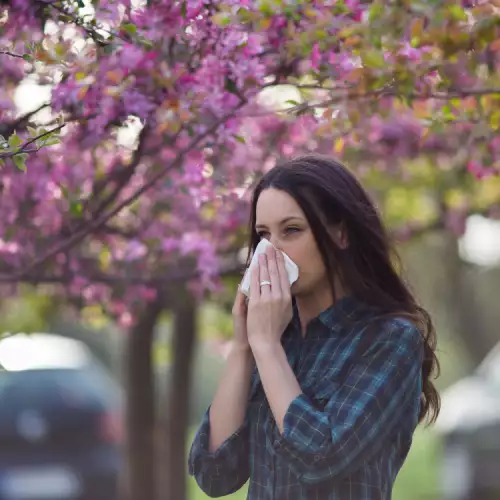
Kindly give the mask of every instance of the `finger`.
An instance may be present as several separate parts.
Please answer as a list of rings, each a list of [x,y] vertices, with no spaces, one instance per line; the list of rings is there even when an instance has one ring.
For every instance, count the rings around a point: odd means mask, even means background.
[[[259,256],[259,261],[260,279],[259,283],[260,291],[260,296],[263,298],[267,298],[271,296],[272,285],[273,284],[269,285],[270,279],[267,261],[267,257],[264,253]],[[269,283],[262,285],[263,282]]]
[[[240,286],[238,286],[238,287],[233,310],[242,313],[246,310],[246,301],[247,297],[245,295],[242,291]]]
[[[290,294],[290,283],[287,272],[286,268],[284,255],[281,251],[277,251],[277,266],[280,280],[281,292],[284,294]]]
[[[260,289],[259,282],[260,274],[260,270],[258,265],[256,265],[251,268],[250,273],[250,300],[254,299],[258,299],[260,296]]]
[[[267,263],[269,275],[269,281],[271,281],[271,291],[272,295],[277,296],[281,295],[281,289],[280,276],[278,267],[277,256],[278,251],[274,247],[269,247],[266,251],[267,259]]]

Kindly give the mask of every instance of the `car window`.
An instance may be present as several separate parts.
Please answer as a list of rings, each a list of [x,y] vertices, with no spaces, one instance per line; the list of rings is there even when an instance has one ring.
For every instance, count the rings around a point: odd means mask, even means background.
[[[105,373],[96,367],[85,369],[56,369],[13,371],[0,371],[0,404],[14,405],[28,400],[34,404],[38,402],[59,400],[63,398],[77,402],[95,401],[114,404],[116,400],[116,389]]]

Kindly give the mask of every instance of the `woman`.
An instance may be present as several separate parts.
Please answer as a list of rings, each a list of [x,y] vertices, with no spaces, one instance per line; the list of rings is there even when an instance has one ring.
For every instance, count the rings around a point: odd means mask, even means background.
[[[409,451],[415,426],[426,418],[432,422],[439,412],[439,397],[430,377],[439,366],[435,353],[435,332],[428,314],[421,309],[395,269],[386,232],[371,200],[352,174],[337,162],[320,156],[310,155],[287,162],[269,171],[255,188],[251,209],[250,256],[261,238],[267,238],[273,245],[252,272],[249,301],[239,291],[233,308],[234,340],[225,371],[213,401],[194,440],[189,457],[189,469],[201,488],[212,498],[234,493],[250,478],[248,499],[253,500],[361,500],[390,499],[394,481]],[[281,251],[286,253],[299,267],[299,278],[290,288]]]

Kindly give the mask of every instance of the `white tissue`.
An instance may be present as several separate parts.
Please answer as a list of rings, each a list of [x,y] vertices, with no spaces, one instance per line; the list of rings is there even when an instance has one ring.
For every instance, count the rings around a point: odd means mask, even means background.
[[[247,296],[249,295],[251,270],[258,262],[258,257],[260,254],[265,252],[268,246],[274,246],[266,239],[262,239],[259,243],[256,248],[249,267],[246,272],[240,287],[241,291]],[[282,251],[285,261],[285,265],[290,283],[290,287],[298,278],[298,266]]]

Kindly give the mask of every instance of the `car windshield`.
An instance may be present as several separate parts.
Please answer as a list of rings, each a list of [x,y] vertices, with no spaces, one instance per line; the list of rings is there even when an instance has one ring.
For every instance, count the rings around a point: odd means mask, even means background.
[[[115,397],[116,389],[109,378],[104,372],[94,366],[90,369],[54,369],[11,371],[0,371],[0,404],[6,404],[11,406],[28,401],[32,404],[47,402],[62,398],[68,401],[91,401],[111,402]]]

